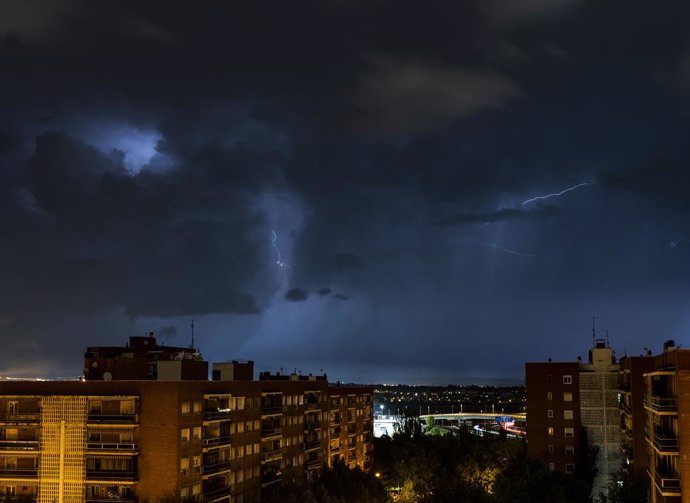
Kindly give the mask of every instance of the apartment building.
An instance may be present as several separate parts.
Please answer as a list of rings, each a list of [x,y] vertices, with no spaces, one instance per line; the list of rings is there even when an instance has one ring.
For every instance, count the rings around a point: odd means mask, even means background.
[[[212,502],[253,503],[279,489],[282,479],[314,473],[341,456],[351,465],[367,469],[370,462],[373,424],[372,387],[329,385],[325,376],[264,374],[254,381],[252,362],[213,364],[213,380],[170,379],[182,366],[170,372],[157,365],[155,381],[146,370],[146,379],[141,379],[142,365],[124,360],[140,359],[151,360],[149,354],[120,356],[98,365],[109,365],[110,380],[97,380],[71,381],[0,381],[0,494],[45,503],[94,503],[148,501],[152,503],[169,498]],[[89,347],[88,355],[106,353]],[[122,369],[135,368],[131,374]]]
[[[528,419],[527,424],[528,455],[541,460],[551,469],[571,474],[575,471],[577,455],[582,443],[581,434],[585,428],[588,445],[598,449],[597,462],[597,475],[594,482],[593,496],[597,497],[608,482],[611,474],[619,471],[621,466],[619,390],[619,368],[612,350],[603,339],[595,339],[587,361],[564,362],[526,363],[526,399]]]
[[[630,357],[626,356],[620,359],[620,372],[619,389],[621,450],[622,466],[623,470],[641,475],[646,475],[648,467],[648,459],[647,444],[644,429],[646,422],[646,412],[643,402],[643,397],[645,389],[645,381],[644,374],[652,371],[654,367],[654,360],[652,356],[638,356]]]
[[[567,473],[575,472],[576,452],[580,442],[581,426],[579,369],[579,362],[550,362],[526,363],[526,398],[528,419],[527,424],[528,456],[542,460],[549,469]]]
[[[643,399],[644,408],[646,413],[644,430],[649,458],[647,472],[650,479],[650,487],[649,501],[653,503],[678,503],[690,501],[690,368],[690,350],[682,350],[675,347],[673,341],[667,341],[664,346],[664,353],[653,357],[653,368],[644,374],[645,381]]]

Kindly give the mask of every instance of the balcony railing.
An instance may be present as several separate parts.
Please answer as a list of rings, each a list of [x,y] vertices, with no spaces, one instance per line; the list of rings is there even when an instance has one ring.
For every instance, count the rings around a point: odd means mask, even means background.
[[[40,412],[20,412],[16,413],[0,413],[0,422],[23,423],[35,423],[39,422],[40,418]]]
[[[228,470],[230,467],[230,461],[222,461],[224,462],[219,462],[212,464],[205,465],[201,468],[202,474],[211,474],[220,472]]]
[[[663,412],[672,412],[677,411],[677,399],[674,397],[661,397],[656,395],[652,395],[650,402],[648,395],[643,395],[643,404],[647,407],[651,407],[653,410]]]
[[[658,488],[664,493],[671,493],[680,495],[680,478],[676,476],[670,475],[665,475],[657,472],[655,478],[654,476],[654,481]],[[647,470],[648,475],[652,476],[649,470]]]
[[[262,437],[266,437],[279,436],[282,434],[282,429],[279,427],[275,428],[262,428],[261,433]]]
[[[88,497],[88,495],[85,499],[86,503],[135,503],[136,500],[132,496],[107,498],[105,497]]]
[[[320,448],[321,444],[321,441],[317,439],[318,440],[305,441],[304,448],[307,451]]]
[[[139,447],[139,443],[109,443],[91,442],[87,442],[87,450],[107,450],[130,451],[136,451]]]
[[[136,471],[114,471],[92,470],[87,469],[86,474],[86,478],[90,480],[115,480],[132,481],[136,481],[138,477]]]
[[[220,436],[218,437],[210,437],[204,438],[202,442],[204,446],[208,446],[225,444],[229,444],[230,442],[231,437],[229,436]]]
[[[658,450],[663,451],[678,451],[678,438],[671,433],[656,431],[654,431],[653,436],[650,436],[649,428],[645,428],[645,436],[652,441],[654,445]]]
[[[137,414],[110,414],[92,413],[88,413],[88,422],[111,423],[134,423],[138,422],[138,418]]]
[[[261,414],[264,415],[278,414],[282,413],[282,405],[267,405],[261,407]]]
[[[38,468],[30,469],[4,468],[0,468],[0,476],[5,477],[38,477]]]
[[[230,409],[218,409],[216,410],[206,410],[204,413],[204,420],[228,420],[230,417]]]
[[[261,452],[261,460],[264,461],[269,461],[273,460],[278,459],[282,456],[282,450],[280,449],[273,449],[275,450],[265,451]]]
[[[282,478],[282,473],[268,473],[266,474],[262,474],[261,479],[261,486],[264,487],[281,482]]]
[[[205,499],[215,499],[231,494],[231,486],[221,486],[221,487],[204,490],[203,497]]]
[[[308,470],[319,469],[322,465],[322,461],[317,459],[318,460],[307,460],[306,462],[306,466]]]
[[[0,449],[23,450],[34,450],[38,449],[39,445],[39,440],[28,440],[8,439],[0,440]]]

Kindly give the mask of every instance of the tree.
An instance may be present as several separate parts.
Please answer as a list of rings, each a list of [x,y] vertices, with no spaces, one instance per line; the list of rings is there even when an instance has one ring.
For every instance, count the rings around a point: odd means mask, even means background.
[[[612,476],[610,481],[599,498],[599,503],[646,503],[647,499],[648,478],[642,476],[625,472],[620,472]]]

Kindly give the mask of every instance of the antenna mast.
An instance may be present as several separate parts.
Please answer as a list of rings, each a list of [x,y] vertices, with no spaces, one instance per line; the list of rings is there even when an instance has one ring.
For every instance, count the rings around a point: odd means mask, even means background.
[[[195,340],[194,342],[194,320],[193,318],[190,325],[191,331],[191,341],[190,348],[193,349],[194,349],[195,345],[194,347]]]

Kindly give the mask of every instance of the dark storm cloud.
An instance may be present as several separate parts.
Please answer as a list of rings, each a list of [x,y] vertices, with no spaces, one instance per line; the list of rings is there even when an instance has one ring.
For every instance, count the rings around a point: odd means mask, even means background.
[[[298,302],[307,300],[309,295],[307,291],[299,288],[292,288],[285,293],[284,298],[289,301],[294,302]]]
[[[471,69],[433,66],[423,62],[391,60],[383,58],[374,60],[370,71],[362,77],[354,92],[354,103],[362,122],[379,131],[390,133],[404,132],[433,126],[479,110],[483,108],[500,106],[504,101],[518,93],[516,85],[504,76],[497,73]]]
[[[250,358],[269,360],[276,341],[286,341],[280,356],[299,358],[327,331],[330,343],[310,356],[323,362],[336,353],[345,362],[455,368],[464,373],[479,364],[520,374],[521,361],[548,343],[563,328],[595,311],[624,314],[626,300],[638,307],[670,295],[674,307],[689,296],[682,280],[688,273],[684,248],[667,246],[685,232],[687,217],[683,155],[688,127],[688,2],[672,1],[652,10],[645,1],[628,2],[624,13],[613,0],[496,0],[367,2],[167,3],[165,10],[150,2],[6,1],[0,7],[0,55],[4,77],[0,87],[0,222],[6,230],[0,250],[0,331],[27,339],[26,360],[49,354],[65,363],[95,338],[119,343],[128,331],[187,325],[190,316],[214,328],[206,342],[214,353],[256,347]],[[593,179],[598,183],[526,209],[519,202]],[[314,292],[348,302],[294,302]],[[285,268],[277,265],[270,232],[276,231]],[[495,340],[495,352],[486,357],[477,341]],[[639,340],[645,319],[625,324]],[[656,157],[670,159],[669,165],[640,165]],[[665,312],[679,327],[683,317]]]
[[[318,290],[318,294],[322,296],[330,295],[332,292],[331,288],[322,288]]]
[[[557,210],[555,206],[551,205],[541,205],[536,208],[522,209],[524,208],[502,208],[494,212],[478,213],[461,213],[440,218],[434,223],[444,226],[454,226],[475,223],[488,223],[504,221],[516,219],[542,219],[551,217],[557,214]]]
[[[126,171],[118,154],[104,154],[83,142],[59,133],[45,133],[37,138],[35,150],[26,163],[24,188],[32,195],[32,208],[18,207],[13,209],[23,217],[24,225],[14,227],[14,243],[4,257],[15,259],[13,278],[25,268],[31,268],[40,280],[32,287],[30,283],[20,288],[10,280],[6,289],[16,288],[20,295],[11,301],[19,307],[35,295],[47,302],[76,307],[80,302],[97,307],[120,305],[131,316],[171,317],[187,314],[223,313],[258,313],[260,308],[256,297],[262,295],[251,286],[262,267],[255,257],[257,253],[254,229],[262,225],[261,214],[247,206],[245,200],[254,190],[253,182],[233,176],[233,168],[262,163],[261,154],[253,155],[241,148],[209,153],[203,149],[161,175],[145,170],[135,175]],[[217,170],[221,161],[228,170]]]
[[[349,269],[360,269],[363,265],[363,260],[358,256],[356,254],[347,252],[348,253],[340,253],[336,255],[332,258],[332,265],[335,271],[341,273]]]
[[[690,173],[688,160],[655,159],[642,164],[632,169],[610,172],[603,174],[600,182],[608,187],[630,191],[652,201],[661,206],[677,206],[690,207]]]
[[[177,327],[171,325],[167,325],[159,328],[155,334],[160,336],[166,339],[175,339],[177,336],[178,330],[177,332]]]

